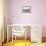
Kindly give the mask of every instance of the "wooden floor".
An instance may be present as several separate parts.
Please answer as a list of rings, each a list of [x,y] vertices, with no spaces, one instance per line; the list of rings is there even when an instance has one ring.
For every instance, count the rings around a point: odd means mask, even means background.
[[[16,40],[12,41],[14,42],[11,41],[7,43],[6,43],[2,46],[46,46],[46,43],[31,43],[30,41],[18,40],[14,41]]]
[[[29,41],[20,40],[16,40],[16,41],[11,42],[13,41],[11,41],[7,43],[6,43],[2,46],[31,46],[31,42]]]

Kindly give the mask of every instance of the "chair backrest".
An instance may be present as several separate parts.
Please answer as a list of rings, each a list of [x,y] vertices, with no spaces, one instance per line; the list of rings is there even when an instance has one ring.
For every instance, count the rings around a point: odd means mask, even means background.
[[[24,35],[24,31],[25,32],[23,28],[23,26],[19,25],[14,25],[13,29],[12,32],[13,30],[13,35],[17,36],[21,36]]]

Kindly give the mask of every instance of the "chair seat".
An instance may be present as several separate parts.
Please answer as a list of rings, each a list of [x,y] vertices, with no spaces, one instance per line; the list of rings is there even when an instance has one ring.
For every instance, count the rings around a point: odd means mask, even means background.
[[[13,31],[13,35],[20,36],[24,35],[24,31]]]

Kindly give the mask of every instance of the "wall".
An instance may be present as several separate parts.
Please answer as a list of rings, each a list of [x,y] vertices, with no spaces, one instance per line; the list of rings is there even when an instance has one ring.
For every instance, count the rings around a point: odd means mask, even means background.
[[[15,24],[40,24],[42,27],[43,37],[46,37],[46,20],[45,22],[46,18],[46,0],[7,0],[7,22],[8,20],[7,24],[12,24],[10,23]],[[31,4],[31,12],[33,12],[28,14],[27,12],[27,14],[23,13],[22,12],[21,8],[22,10],[22,4],[23,6],[27,5],[25,6],[29,5],[30,6]],[[9,20],[9,16],[10,18],[12,20]],[[13,19],[14,19],[14,20],[13,21]]]
[[[4,39],[4,30],[3,27],[4,29],[3,24],[3,18],[4,20],[3,15],[3,0],[0,0],[0,41],[3,41]]]

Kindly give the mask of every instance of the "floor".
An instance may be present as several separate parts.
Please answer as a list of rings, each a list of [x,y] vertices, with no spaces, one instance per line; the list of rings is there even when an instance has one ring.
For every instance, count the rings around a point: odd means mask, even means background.
[[[6,46],[31,46],[31,42],[29,41],[20,40],[16,40],[16,41],[11,42],[13,41],[11,41],[3,45]]]
[[[30,41],[18,40],[14,41],[16,40],[12,41],[14,42],[11,41],[7,43],[6,43],[2,46],[46,46],[46,43],[31,43]]]

